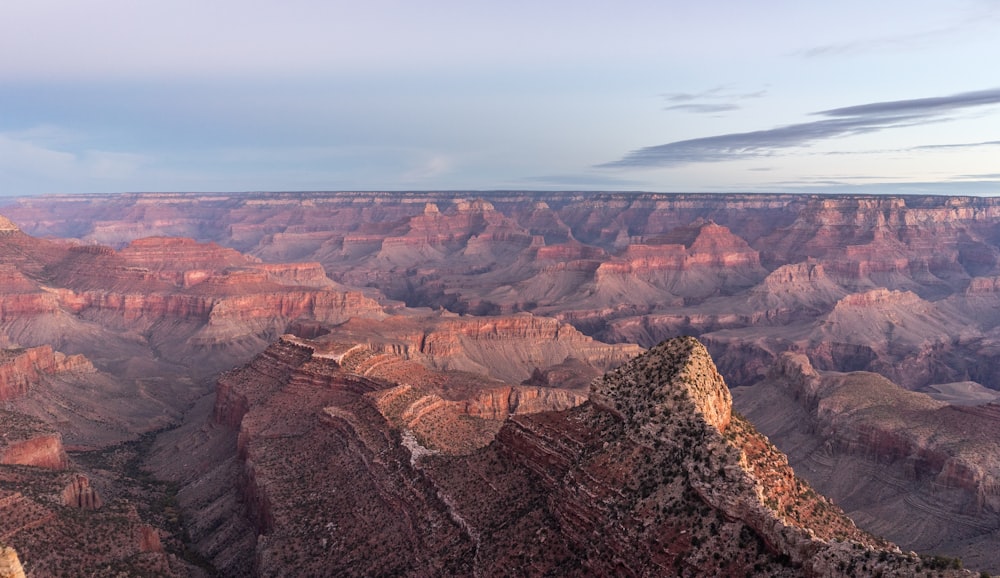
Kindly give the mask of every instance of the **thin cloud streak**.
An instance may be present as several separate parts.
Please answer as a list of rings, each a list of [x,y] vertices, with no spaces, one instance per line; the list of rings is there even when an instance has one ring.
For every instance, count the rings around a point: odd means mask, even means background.
[[[939,97],[880,102],[828,110],[813,114],[830,118],[756,131],[690,139],[638,149],[629,153],[619,160],[597,165],[601,168],[670,167],[694,163],[717,162],[770,156],[783,149],[803,146],[831,138],[877,132],[882,130],[940,122],[947,113],[967,108],[1000,103],[1000,88]]]
[[[661,95],[670,105],[662,109],[669,111],[673,110],[701,114],[709,114],[733,111],[743,108],[737,102],[744,100],[763,97],[767,92],[763,90],[747,93],[731,93],[728,86],[719,86],[699,93],[665,93]]]
[[[964,148],[971,148],[983,146],[995,146],[1000,145],[1000,140],[993,141],[987,141],[972,143],[932,144],[934,145],[920,145],[907,150],[947,149]]]
[[[704,103],[700,104],[693,103],[689,104],[681,104],[665,107],[664,110],[677,110],[696,113],[711,113],[726,112],[740,109],[741,107],[735,104],[713,103]]]
[[[922,113],[930,114],[939,110],[945,111],[959,108],[1000,103],[1000,88],[961,93],[949,96],[924,98],[907,100],[880,102],[834,109],[814,113],[815,115],[833,117],[881,116],[908,113]]]

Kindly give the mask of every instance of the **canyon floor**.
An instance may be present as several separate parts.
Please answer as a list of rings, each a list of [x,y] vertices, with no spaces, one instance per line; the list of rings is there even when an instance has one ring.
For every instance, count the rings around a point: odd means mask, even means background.
[[[130,575],[601,575],[877,575],[953,572],[960,556],[967,566],[1000,574],[1000,556],[989,547],[1000,531],[1000,447],[993,433],[1000,424],[1000,374],[993,363],[1000,339],[1000,200],[988,198],[493,192],[413,193],[138,194],[35,197],[0,206],[0,399],[4,405],[0,468],[0,542],[14,546],[30,576],[73,575],[72,567]],[[742,415],[730,412],[726,382]],[[703,346],[673,339],[695,335]]]

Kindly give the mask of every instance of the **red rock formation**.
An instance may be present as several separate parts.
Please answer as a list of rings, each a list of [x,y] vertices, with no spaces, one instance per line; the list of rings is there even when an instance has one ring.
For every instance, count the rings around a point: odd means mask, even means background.
[[[98,509],[104,504],[98,492],[90,485],[90,480],[84,475],[78,474],[73,476],[71,481],[63,491],[63,503],[67,506],[81,509],[94,510]],[[154,551],[144,549],[142,551]]]
[[[0,464],[36,466],[42,468],[60,470],[68,467],[68,457],[63,447],[61,434],[55,432],[40,420],[20,413],[0,409]]]
[[[138,551],[145,553],[162,553],[164,549],[160,539],[159,532],[153,527],[146,525],[138,526],[137,533]]]
[[[790,455],[791,464],[817,487],[848,509],[861,524],[915,550],[935,549],[964,557],[969,565],[992,569],[1000,566],[1000,558],[987,546],[998,526],[996,520],[1000,507],[1000,455],[991,432],[997,428],[1000,412],[990,406],[972,407],[952,406],[919,393],[905,391],[880,376],[868,373],[817,372],[803,354],[782,354],[767,380],[752,387],[733,390],[739,408]]]
[[[59,352],[55,352],[49,345],[31,348],[0,350],[0,401],[7,400],[26,394],[30,385],[39,381],[44,374],[54,374],[66,372],[95,372],[93,365],[82,355],[67,356]]]
[[[62,445],[61,436],[55,433],[40,435],[23,440],[12,442],[5,440],[4,446],[0,446],[0,464],[26,465],[52,469],[63,469],[67,467],[68,459]]]
[[[504,575],[516,564],[530,564],[532,572],[597,575],[683,574],[700,575],[796,574],[831,575],[848,566],[888,576],[911,575],[921,564],[858,530],[838,510],[796,479],[779,454],[743,420],[730,413],[727,390],[703,348],[692,339],[665,344],[609,374],[594,386],[594,401],[566,411],[521,415],[510,404],[510,394],[473,397],[466,407],[480,407],[483,400],[503,413],[514,410],[492,445],[464,456],[450,456],[427,449],[413,433],[392,424],[406,413],[411,420],[446,398],[412,397],[417,388],[439,388],[443,392],[472,391],[470,378],[409,371],[410,385],[391,385],[373,377],[389,365],[386,353],[331,343],[314,343],[288,338],[246,367],[226,375],[215,417],[232,419],[230,408],[243,407],[239,428],[243,498],[260,536],[245,548],[256,553],[253,574],[312,573]],[[365,375],[347,372],[346,367],[365,368]]]

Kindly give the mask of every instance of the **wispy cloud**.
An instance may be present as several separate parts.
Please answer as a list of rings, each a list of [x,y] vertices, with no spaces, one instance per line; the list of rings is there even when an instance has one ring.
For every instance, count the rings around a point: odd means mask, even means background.
[[[1000,88],[961,93],[948,96],[879,102],[821,111],[813,114],[824,119],[750,132],[727,134],[684,140],[638,149],[629,153],[622,158],[599,166],[605,168],[648,167],[667,167],[693,163],[716,162],[770,156],[783,149],[805,146],[830,138],[877,132],[888,129],[943,121],[948,113],[968,108],[1000,103]]]
[[[660,95],[669,103],[663,110],[673,110],[703,114],[711,114],[736,110],[743,108],[737,103],[743,100],[762,97],[767,91],[759,91],[744,93],[733,92],[729,86],[720,86],[700,92],[694,93],[679,92],[667,93]]]
[[[992,0],[968,4],[952,11],[953,22],[905,33],[856,39],[849,41],[817,45],[795,53],[806,58],[816,58],[899,49],[910,50],[928,46],[932,47],[948,41],[976,31],[991,31],[1000,17],[1000,5]]]
[[[698,113],[704,113],[709,114],[713,113],[726,112],[741,109],[739,105],[731,103],[691,103],[689,104],[682,104],[665,107],[665,110],[677,110]]]
[[[984,146],[996,146],[1000,145],[1000,140],[993,141],[986,141],[971,143],[958,143],[942,144],[922,145],[914,147],[910,150],[942,149],[972,148]]]

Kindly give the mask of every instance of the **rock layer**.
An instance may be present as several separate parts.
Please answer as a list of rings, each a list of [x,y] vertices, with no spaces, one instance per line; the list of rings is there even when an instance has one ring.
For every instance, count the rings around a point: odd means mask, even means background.
[[[989,362],[998,347],[998,292],[981,291],[1000,274],[1000,245],[995,233],[1000,214],[998,199],[924,196],[709,195],[497,192],[473,196],[457,193],[318,192],[229,195],[141,194],[27,199],[3,208],[26,231],[125,247],[130,240],[153,235],[183,235],[199,238],[201,258],[229,259],[220,245],[251,253],[263,260],[320,263],[339,283],[376,288],[408,305],[442,307],[456,313],[496,314],[523,311],[558,318],[605,342],[632,342],[646,347],[678,334],[694,334],[707,342],[730,383],[745,385],[763,377],[778,352],[801,351],[819,366],[833,370],[875,370],[911,389],[935,383],[974,380],[998,390],[1000,377]],[[917,295],[919,315],[910,315],[901,299],[886,300],[877,330],[850,337],[871,324],[834,306],[841,300],[874,291]],[[13,311],[52,312],[52,296],[24,289],[6,305]],[[204,281],[207,261],[196,261],[184,281],[193,289]],[[293,284],[319,276],[312,270],[269,275]],[[172,273],[145,264],[131,274],[163,280]],[[142,244],[121,251],[139,256],[165,252]],[[27,236],[11,228],[4,238],[8,244]],[[214,333],[201,343],[216,348],[229,337],[215,340]],[[33,272],[39,263],[22,257],[20,267]],[[181,251],[195,251],[189,243],[171,241]]]
[[[222,378],[215,407],[215,421],[239,429],[233,448],[239,453],[241,493],[257,535],[255,543],[205,551],[220,561],[242,548],[256,552],[252,568],[219,564],[223,574],[285,575],[310,573],[507,575],[527,569],[532,574],[612,575],[713,575],[831,576],[851,572],[907,577],[921,568],[923,561],[857,529],[841,511],[794,476],[784,457],[730,407],[728,391],[702,344],[690,338],[661,344],[594,383],[590,400],[568,410],[527,414],[512,412],[492,443],[470,453],[435,450],[424,446],[406,426],[423,405],[409,397],[416,386],[387,382],[377,368],[392,366],[385,354],[363,347],[285,338],[249,365]],[[448,391],[474,391],[470,376],[414,372],[407,372],[412,383]],[[203,545],[217,544],[210,529],[202,535]],[[207,516],[215,499],[200,505]],[[206,521],[204,527],[226,528]]]
[[[951,552],[963,557],[968,565],[994,571],[1000,570],[1000,559],[989,545],[1000,526],[1000,456],[992,432],[996,430],[1000,413],[996,405],[954,406],[917,392],[908,392],[880,376],[869,373],[817,372],[803,354],[782,354],[767,380],[752,387],[733,390],[740,408],[788,454],[796,470],[827,495],[834,497],[861,525],[914,550]]]

